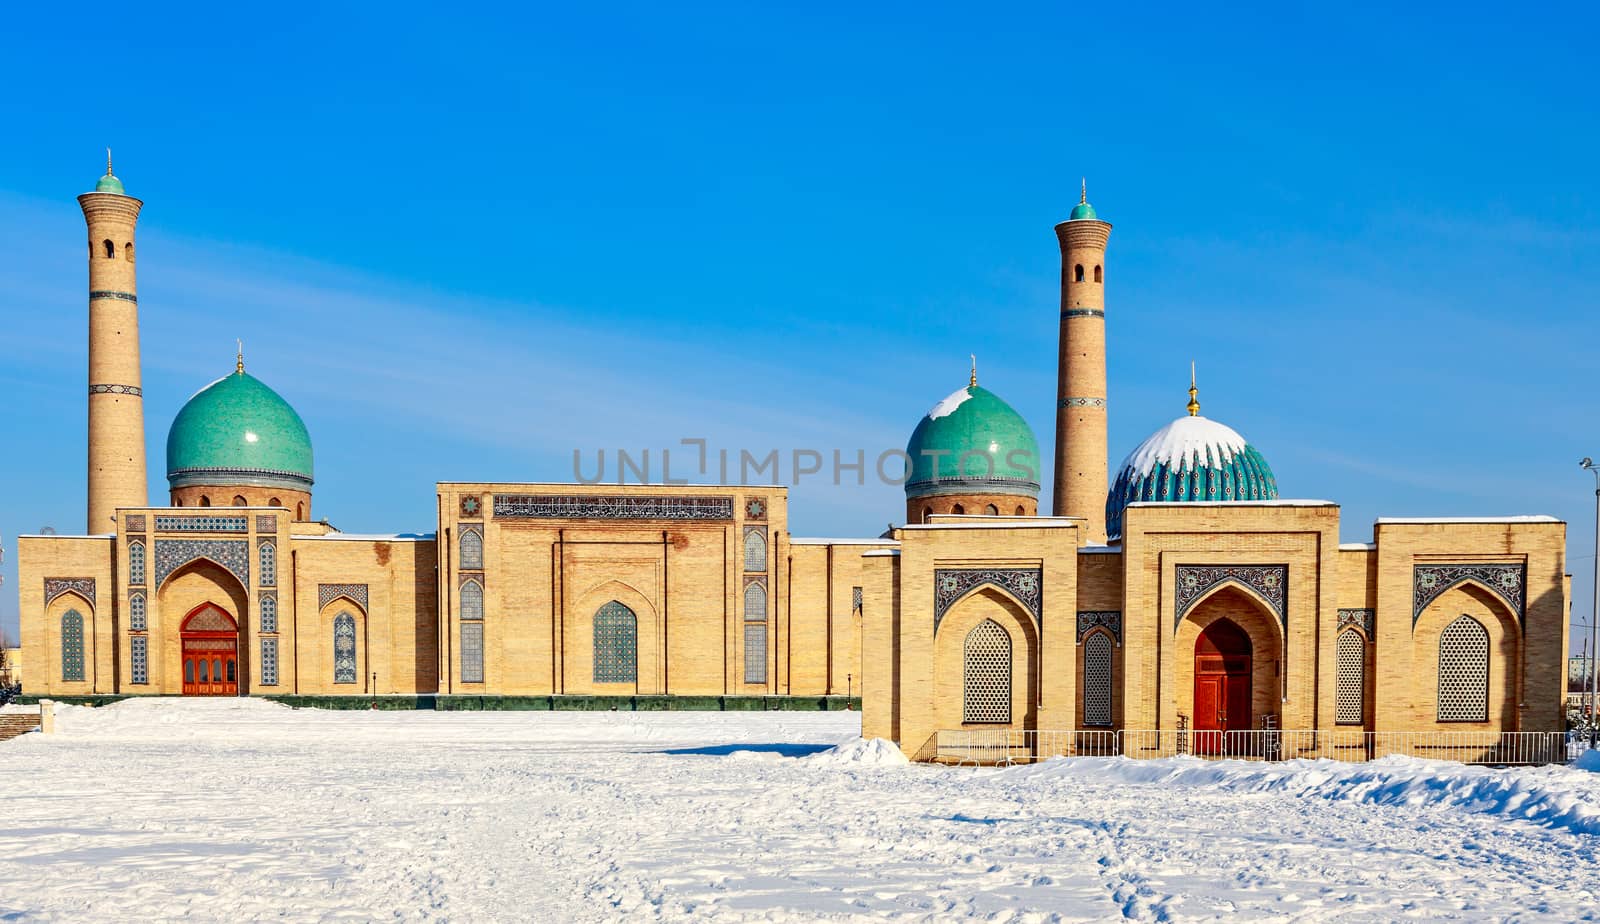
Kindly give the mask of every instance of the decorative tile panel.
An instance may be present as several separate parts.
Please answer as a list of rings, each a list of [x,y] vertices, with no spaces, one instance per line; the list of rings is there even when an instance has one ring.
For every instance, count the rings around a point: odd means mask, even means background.
[[[1105,408],[1108,400],[1102,397],[1066,397],[1058,400],[1058,408],[1080,407],[1097,408]]]
[[[136,294],[112,290],[91,290],[89,293],[89,299],[109,299],[122,300],[137,303],[137,298]]]
[[[61,616],[61,639],[62,681],[80,682],[85,680],[84,624],[82,615],[75,610],[69,610]]]
[[[637,682],[637,619],[633,611],[618,601],[610,601],[600,608],[593,620],[594,645],[593,656],[593,679],[595,683]]]
[[[689,520],[729,520],[733,518],[733,500],[729,497],[696,496],[570,495],[494,495],[493,514],[496,518],[636,520],[646,519]]]
[[[767,628],[766,623],[749,623],[744,628],[744,683],[766,683],[768,678],[767,661],[768,661]]]
[[[1287,623],[1287,565],[1181,565],[1176,565],[1176,599],[1175,630],[1191,607],[1210,590],[1226,583],[1237,583],[1254,591],[1265,599],[1285,627]]]
[[[158,588],[176,570],[196,560],[207,559],[224,568],[236,577],[245,587],[249,587],[250,565],[248,543],[244,540],[200,539],[156,539],[155,544],[156,576],[155,584]]]
[[[248,517],[240,515],[214,515],[196,516],[156,515],[156,531],[167,532],[196,531],[201,532],[248,532]]]
[[[261,662],[262,661],[260,674],[262,686],[275,686],[279,684],[278,655],[278,638],[265,638],[260,641]]]
[[[860,613],[863,609],[863,587],[852,587],[852,606],[853,612]]]
[[[1356,628],[1362,631],[1368,640],[1375,640],[1375,610],[1368,608],[1342,608],[1337,611],[1336,633],[1341,632],[1348,628]]]
[[[340,613],[335,619],[333,624],[334,684],[352,684],[357,682],[356,643],[355,619],[348,613]]]
[[[258,545],[259,575],[260,584],[264,587],[276,587],[276,549],[275,542],[271,540],[261,540]]]
[[[275,515],[256,515],[256,531],[260,533],[276,534],[277,530],[277,525],[278,519]]]
[[[1061,312],[1061,318],[1066,319],[1086,317],[1104,319],[1104,309],[1082,308],[1066,309]]]
[[[483,635],[483,624],[479,622],[461,623],[460,630],[460,680],[464,683],[484,683]]]
[[[126,516],[126,529],[130,532],[144,532],[146,529],[146,516],[143,514],[130,514]]]
[[[129,576],[129,583],[134,586],[144,586],[146,582],[146,548],[143,541],[131,541],[128,546]]]
[[[1110,631],[1118,647],[1122,645],[1122,613],[1118,611],[1078,611],[1077,616],[1077,642],[1082,644],[1086,636],[1094,629],[1103,627]]]
[[[760,497],[746,497],[743,502],[745,519],[752,521],[765,521],[767,517],[766,501]]]
[[[461,516],[472,518],[480,517],[481,511],[481,499],[476,495],[459,495],[459,508]]]
[[[135,636],[130,639],[131,683],[141,685],[148,684],[148,636]]]
[[[1413,627],[1427,606],[1447,591],[1472,580],[1486,587],[1506,602],[1521,622],[1525,616],[1525,565],[1520,563],[1482,563],[1466,564],[1418,565],[1414,567]]]
[[[768,568],[767,541],[764,527],[758,526],[746,526],[744,532],[743,550],[744,554],[744,572],[766,572]]]
[[[459,542],[459,568],[466,570],[482,570],[484,566],[484,556],[483,535],[480,527],[472,526],[462,526]]]
[[[347,597],[354,601],[365,611],[369,610],[367,584],[337,583],[335,584],[318,584],[318,606],[319,610],[325,607],[331,602],[341,596]]]
[[[112,394],[142,397],[142,389],[138,386],[122,384],[91,384],[89,388],[89,394]]]
[[[764,581],[747,580],[744,592],[744,621],[749,622],[765,622],[768,615],[768,595]]]
[[[145,594],[136,591],[130,597],[130,614],[129,625],[130,631],[142,632],[147,630],[147,604]]]
[[[934,632],[950,607],[970,591],[983,585],[993,585],[1008,592],[1017,598],[1032,615],[1038,624],[1042,626],[1042,569],[936,569],[934,577],[935,591]]]
[[[260,616],[260,632],[265,633],[274,633],[278,632],[277,619],[277,600],[275,594],[262,594],[259,604]]]
[[[95,605],[96,584],[93,578],[46,578],[44,582],[44,602],[47,607],[57,597],[64,593],[73,592],[85,598],[91,606]]]

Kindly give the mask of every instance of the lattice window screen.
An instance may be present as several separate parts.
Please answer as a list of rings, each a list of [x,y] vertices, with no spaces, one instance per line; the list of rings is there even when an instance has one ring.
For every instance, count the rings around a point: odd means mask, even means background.
[[[767,679],[767,626],[763,623],[745,625],[744,679],[746,683],[765,683]]]
[[[1336,645],[1336,724],[1359,725],[1364,723],[1365,651],[1365,641],[1359,633],[1347,630],[1339,635]]]
[[[483,569],[483,537],[476,529],[467,529],[462,532],[460,540],[460,567],[464,569]]]
[[[135,631],[145,631],[147,627],[147,618],[146,599],[143,593],[133,593],[130,598],[130,630]]]
[[[261,632],[266,633],[277,633],[277,616],[276,597],[272,595],[263,595],[259,603]]]
[[[746,529],[744,543],[745,572],[767,572],[767,543],[762,530],[758,527]]]
[[[467,581],[460,588],[460,619],[465,620],[483,620],[483,587],[475,581]]]
[[[143,586],[146,582],[145,570],[146,566],[145,546],[143,542],[130,542],[128,554],[129,558],[130,584],[136,586]]]
[[[761,584],[753,583],[746,587],[744,598],[745,606],[745,621],[765,621],[767,616],[767,597],[766,590]]]
[[[967,723],[1009,723],[1011,719],[1012,648],[1009,636],[1001,626],[992,620],[985,620],[970,632],[964,642],[963,661],[963,721]]]
[[[334,684],[356,683],[357,665],[356,653],[357,649],[355,619],[348,612],[338,614],[333,623],[334,662]]]
[[[82,615],[75,610],[68,610],[61,618],[62,681],[83,681],[85,677],[84,635]]]
[[[1438,695],[1437,720],[1441,722],[1486,721],[1488,709],[1487,699],[1489,642],[1487,630],[1471,616],[1462,615],[1446,627],[1439,637]]]
[[[1097,631],[1089,635],[1084,647],[1084,721],[1087,726],[1108,726],[1112,724],[1112,710],[1113,678],[1112,673],[1113,643],[1106,633]]]
[[[267,542],[259,546],[260,586],[269,587],[276,585],[276,551],[273,543]]]
[[[484,683],[483,632],[483,623],[463,623],[460,627],[460,657],[461,661],[460,678],[463,683]]]
[[[276,686],[278,682],[278,640],[274,638],[265,638],[260,641],[261,659],[261,683],[265,686]]]
[[[594,618],[594,682],[637,682],[637,620],[633,611],[618,601],[611,601],[601,607]]]
[[[148,638],[144,636],[136,636],[131,639],[131,684],[148,684]]]

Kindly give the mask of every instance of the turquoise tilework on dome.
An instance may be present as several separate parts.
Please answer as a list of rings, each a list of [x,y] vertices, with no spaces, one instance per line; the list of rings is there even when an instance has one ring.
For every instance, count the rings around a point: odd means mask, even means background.
[[[1124,510],[1128,504],[1143,501],[1240,501],[1273,500],[1279,496],[1275,478],[1263,455],[1229,427],[1201,416],[1181,417],[1145,440],[1123,463],[1108,494],[1106,510],[1108,536],[1121,536]]]

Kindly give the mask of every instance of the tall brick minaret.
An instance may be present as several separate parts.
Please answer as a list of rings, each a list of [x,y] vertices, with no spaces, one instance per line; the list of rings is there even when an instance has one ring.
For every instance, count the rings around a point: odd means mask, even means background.
[[[109,149],[106,172],[93,191],[77,197],[87,224],[89,254],[88,435],[88,478],[87,531],[92,535],[114,530],[114,511],[120,507],[140,507],[148,504],[135,270],[135,229],[142,202],[125,194],[122,182],[112,173]]]
[[[1105,508],[1108,489],[1107,388],[1104,307],[1104,257],[1112,225],[1099,219],[1087,199],[1085,182],[1079,205],[1074,207],[1068,220],[1055,226],[1062,257],[1062,272],[1055,467],[1053,497],[1053,514],[1085,519],[1084,539],[1092,544],[1106,541]]]

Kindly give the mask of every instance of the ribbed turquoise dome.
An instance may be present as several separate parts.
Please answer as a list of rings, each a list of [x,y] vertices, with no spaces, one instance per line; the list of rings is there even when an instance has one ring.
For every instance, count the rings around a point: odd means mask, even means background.
[[[1108,496],[1106,508],[1107,532],[1112,538],[1121,536],[1125,506],[1136,501],[1241,501],[1277,499],[1278,489],[1270,468],[1261,453],[1230,427],[1197,415],[1181,417],[1147,437],[1124,461]]]
[[[961,493],[992,493],[1015,494],[1038,498],[1040,461],[1036,438],[1027,423],[1011,406],[985,388],[970,384],[940,401],[917,425],[905,450],[911,461],[911,473],[904,489],[908,497]]]
[[[300,416],[280,395],[254,377],[242,371],[224,377],[200,390],[184,405],[172,423],[167,440],[167,476],[173,488],[191,484],[256,484],[308,490],[313,481],[313,453],[309,434]]]

